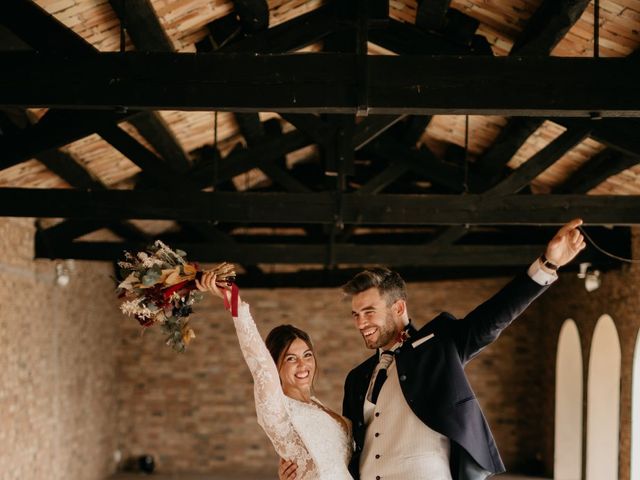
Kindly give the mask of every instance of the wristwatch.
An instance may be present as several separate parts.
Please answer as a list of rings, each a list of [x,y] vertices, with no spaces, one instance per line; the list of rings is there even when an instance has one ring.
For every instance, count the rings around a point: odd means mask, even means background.
[[[556,271],[559,269],[559,266],[553,263],[547,259],[544,253],[540,256],[540,261],[542,265],[543,266],[551,270]]]

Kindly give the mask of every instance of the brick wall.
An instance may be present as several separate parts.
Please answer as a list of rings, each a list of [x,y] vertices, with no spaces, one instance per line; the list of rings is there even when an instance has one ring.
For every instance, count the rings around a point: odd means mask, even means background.
[[[54,261],[32,261],[34,228],[32,219],[0,219],[0,477],[4,480],[56,480],[61,479],[100,480],[113,469],[113,452],[115,445],[115,409],[117,325],[110,295],[113,287],[109,278],[109,265],[76,263],[76,269],[66,289],[54,285]]]

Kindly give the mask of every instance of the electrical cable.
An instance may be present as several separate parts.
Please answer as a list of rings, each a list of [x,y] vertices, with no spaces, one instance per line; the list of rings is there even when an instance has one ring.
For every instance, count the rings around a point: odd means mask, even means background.
[[[579,225],[579,229],[585,237],[593,246],[597,250],[603,254],[610,257],[620,261],[634,264],[635,263],[640,263],[640,259],[634,259],[622,257],[611,253],[605,250],[601,247],[588,235],[583,227]]]

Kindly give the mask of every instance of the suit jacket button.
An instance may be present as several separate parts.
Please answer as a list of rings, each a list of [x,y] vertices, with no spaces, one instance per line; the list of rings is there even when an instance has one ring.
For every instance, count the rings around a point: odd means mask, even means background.
[[[407,377],[405,376],[407,375],[402,375],[399,377],[400,381],[405,381]]]
[[[360,427],[364,426],[363,425],[363,424],[360,420],[358,423],[359,428]]]

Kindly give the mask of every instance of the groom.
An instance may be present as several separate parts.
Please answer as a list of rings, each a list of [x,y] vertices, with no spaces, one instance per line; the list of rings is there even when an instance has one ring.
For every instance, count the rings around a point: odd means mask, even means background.
[[[375,354],[348,374],[345,384],[343,414],[352,421],[355,450],[351,460],[350,471],[355,479],[370,480],[480,480],[505,470],[489,428],[463,370],[465,364],[496,339],[515,318],[557,278],[556,270],[571,261],[586,245],[578,228],[583,221],[576,219],[563,226],[549,243],[544,254],[531,265],[526,273],[520,274],[495,295],[460,320],[444,312],[417,331],[409,321],[405,283],[397,273],[383,268],[375,268],[361,272],[342,288],[351,298],[353,320],[363,339],[367,348],[376,350]],[[280,479],[295,479],[295,463],[282,461],[279,471]]]

